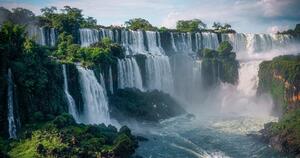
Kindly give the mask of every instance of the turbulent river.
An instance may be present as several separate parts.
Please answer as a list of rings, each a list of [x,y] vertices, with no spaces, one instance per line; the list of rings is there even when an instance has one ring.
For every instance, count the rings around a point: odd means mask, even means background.
[[[201,157],[206,158],[237,157],[235,158],[252,157],[263,157],[267,158],[274,157],[285,157],[276,152],[265,144],[247,135],[250,134],[255,133],[262,128],[264,123],[277,120],[276,118],[270,117],[261,118],[245,117],[223,116],[222,117],[215,115],[203,115],[202,117],[190,118],[186,116],[182,116],[166,120],[157,125],[145,125],[140,130],[140,135],[148,138],[150,140],[141,142],[136,154],[149,158],[196,158]]]

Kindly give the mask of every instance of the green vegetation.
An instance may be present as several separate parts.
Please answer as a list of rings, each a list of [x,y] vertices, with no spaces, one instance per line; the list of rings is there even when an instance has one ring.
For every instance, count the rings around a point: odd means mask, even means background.
[[[278,123],[268,123],[262,131],[263,136],[267,139],[268,143],[270,144],[276,149],[282,152],[291,153],[296,155],[300,154],[300,109],[299,100],[295,100],[295,96],[299,92],[300,78],[300,55],[286,55],[277,57],[270,61],[265,61],[260,64],[258,76],[259,76],[259,81],[258,94],[268,93],[272,96],[275,106],[275,112],[282,115]]]
[[[26,25],[35,24],[38,22],[33,12],[27,9],[21,8],[13,8],[12,11],[9,10],[3,7],[0,7],[0,14],[1,16],[0,20],[0,24],[2,24],[7,21],[10,21],[11,23],[18,24]]]
[[[59,35],[58,48],[54,53],[53,56],[65,62],[80,62],[82,65],[87,66],[92,66],[96,64],[108,65],[114,63],[115,59],[118,58],[123,58],[124,56],[122,47],[117,44],[113,44],[111,40],[107,38],[103,38],[100,42],[94,44],[89,47],[81,47],[79,46],[81,45],[72,43],[73,39],[71,35],[68,35],[64,33],[63,33]]]
[[[292,85],[299,85],[300,71],[300,56],[288,55],[284,56],[280,56],[275,58],[271,61],[265,61],[260,64],[259,72],[258,77],[259,75],[259,84],[258,93],[261,93],[266,92],[270,93],[274,101],[277,106],[277,110],[281,111],[281,110],[285,111],[288,110],[288,102],[287,98],[291,96],[287,96],[288,92],[292,90],[287,87],[285,87],[285,82],[287,82]]]
[[[184,113],[184,111],[178,103],[172,99],[169,95],[159,91],[146,92],[142,92],[137,89],[126,89],[122,90],[118,90],[114,95],[109,98],[112,116],[120,121],[124,121],[128,118],[144,121],[152,121],[156,122],[160,120],[165,119]]]
[[[135,137],[131,135],[130,130],[125,126],[121,128],[118,133],[116,128],[110,125],[106,127],[104,124],[96,125],[90,125],[76,124],[71,115],[63,114],[58,116],[52,121],[44,123],[41,125],[31,125],[31,127],[27,127],[20,140],[17,140],[10,143],[10,148],[7,154],[13,158],[46,157],[72,157],[76,156],[81,157],[106,157],[110,156],[121,157],[129,157],[137,147],[137,142]]]
[[[56,7],[48,7],[41,9],[42,14],[43,15],[38,17],[40,25],[41,26],[45,26],[57,29],[59,33],[64,33],[68,35],[72,35],[73,39],[73,42],[78,42],[79,40],[79,28],[86,27],[91,28],[95,28],[96,26],[97,21],[94,19],[90,17],[86,18],[84,18],[82,14],[82,10],[81,10],[77,8],[73,8],[69,6],[64,6],[64,7],[59,13]]]
[[[24,27],[7,22],[3,24],[0,31],[1,37],[0,45],[1,53],[1,62],[0,66],[1,72],[0,77],[4,84],[1,84],[1,108],[3,113],[6,114],[6,88],[6,81],[5,77],[7,73],[8,68],[11,68],[17,92],[15,98],[20,103],[19,106],[21,124],[35,121],[33,113],[38,112],[41,114],[39,119],[44,120],[48,120],[61,113],[66,111],[67,109],[62,86],[61,66],[55,61],[49,58],[50,51],[46,48],[38,45],[26,37],[24,31]],[[1,123],[2,127],[7,127],[6,115],[1,115]],[[1,135],[5,135],[7,131],[1,130]]]
[[[204,85],[205,85],[209,86],[214,84],[219,81],[217,80],[219,79],[223,82],[225,82],[233,84],[237,83],[238,79],[238,72],[239,64],[237,60],[236,59],[236,54],[232,51],[232,47],[230,43],[226,41],[221,43],[220,44],[217,50],[218,51],[207,49],[205,49],[199,52],[199,56],[203,59],[202,62],[202,73],[204,77]]]
[[[199,31],[206,28],[206,24],[204,23],[199,19],[193,19],[191,20],[181,20],[177,21],[176,25],[176,29],[179,31],[184,32],[194,32]]]
[[[272,122],[273,123],[268,123],[262,131],[263,135],[267,138],[267,140],[273,147],[281,152],[290,153],[290,154],[299,155],[300,153],[300,109],[297,109],[297,110],[289,112],[283,115],[283,116],[279,121],[278,123]]]
[[[130,19],[130,20],[125,22],[126,29],[127,28],[133,30],[140,30],[138,29],[145,30],[153,30],[151,31],[157,30],[157,28],[153,26],[149,23],[150,22],[146,20],[141,18],[133,18],[135,19]]]

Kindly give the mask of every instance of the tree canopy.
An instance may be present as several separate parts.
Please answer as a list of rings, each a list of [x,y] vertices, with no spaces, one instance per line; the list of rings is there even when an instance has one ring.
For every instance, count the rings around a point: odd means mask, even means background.
[[[191,20],[181,20],[177,21],[176,25],[176,29],[183,32],[192,32],[201,30],[206,28],[207,25],[199,19],[193,19]]]
[[[131,19],[125,22],[126,29],[127,28],[133,30],[139,30],[137,29],[148,30],[156,30],[156,28],[150,24],[150,22],[144,19],[140,18],[133,18],[135,19]]]

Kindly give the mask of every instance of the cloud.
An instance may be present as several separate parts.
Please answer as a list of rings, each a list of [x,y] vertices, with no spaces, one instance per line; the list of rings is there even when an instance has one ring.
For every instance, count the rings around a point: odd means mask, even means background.
[[[274,18],[287,18],[292,20],[292,19],[296,20],[300,20],[300,11],[299,13],[300,5],[300,1],[298,0],[260,0],[258,3],[262,8],[264,11],[264,15],[265,17]]]

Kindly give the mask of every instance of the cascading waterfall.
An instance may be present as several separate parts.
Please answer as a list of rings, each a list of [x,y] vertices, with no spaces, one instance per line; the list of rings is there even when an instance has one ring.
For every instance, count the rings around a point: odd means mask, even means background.
[[[167,93],[172,94],[173,94],[174,86],[172,72],[168,56],[147,56],[145,63],[146,81],[146,86],[147,90],[160,90]]]
[[[93,71],[88,69],[86,69],[80,66],[76,66],[78,70],[82,95],[83,95],[84,109],[81,122],[88,124],[96,124],[105,123],[106,125],[110,124],[110,120],[108,104],[107,97],[105,91],[101,85],[99,84]]]
[[[292,37],[293,36],[281,34],[252,34],[234,33],[230,33],[228,34],[222,34],[222,41],[229,41],[233,46],[235,52],[243,52],[254,53],[259,52],[268,51],[273,49],[284,48],[289,44],[292,44],[294,41]]]
[[[57,39],[56,34],[56,30],[53,28],[51,28],[50,31],[50,46],[54,47],[56,44],[56,37]]]
[[[100,73],[100,83],[103,88],[105,93],[107,94],[107,90],[105,84],[104,78],[102,73]]]
[[[139,67],[135,59],[136,58],[126,58],[124,59],[118,59],[118,87],[119,89],[130,88],[136,88],[140,90],[143,90],[143,85],[140,68]]]
[[[17,132],[16,126],[16,122],[14,114],[14,83],[12,79],[12,74],[11,69],[8,69],[8,92],[7,99],[8,109],[7,114],[9,134],[9,138],[13,138],[13,139],[17,138],[16,132]]]
[[[113,84],[112,70],[111,66],[110,68],[109,66],[109,85],[110,93],[113,94],[114,93]]]
[[[161,46],[160,34],[158,32],[150,31],[146,31],[147,40],[148,46],[148,51],[152,54],[160,55],[164,54],[164,51]]]
[[[74,100],[72,96],[70,94],[68,88],[68,79],[66,71],[66,67],[63,63],[62,67],[63,69],[64,85],[64,91],[68,101],[68,110],[71,115],[72,115],[76,122],[80,121],[79,120],[79,118],[78,113],[76,109],[76,105]]]
[[[259,60],[253,60],[255,61],[241,62],[240,64],[239,79],[239,84],[237,85],[237,89],[247,96],[255,96],[258,85],[258,76],[259,64],[263,61]]]
[[[36,41],[36,43],[37,43],[44,46],[50,46],[52,47],[56,45],[57,37],[56,30],[53,28],[42,27],[34,26],[29,26],[28,25],[27,30],[29,37]]]
[[[208,32],[203,32],[202,34],[202,38],[203,48],[207,48],[216,50],[219,44],[217,34]]]
[[[80,36],[81,45],[82,47],[86,47],[90,45],[99,41],[99,34],[98,30],[94,29],[88,29],[84,28],[79,30]]]
[[[175,96],[188,105],[197,103],[197,101],[201,100],[202,94],[201,96],[202,90],[202,69],[201,64],[202,66],[202,61],[200,60],[195,60],[191,57],[187,55],[182,54],[178,54],[171,57],[170,59],[172,67],[172,73],[174,80],[174,88]]]
[[[172,33],[171,31],[170,35],[171,33],[171,42],[170,40],[173,50],[178,53],[194,53],[192,49],[192,34],[190,33]]]

